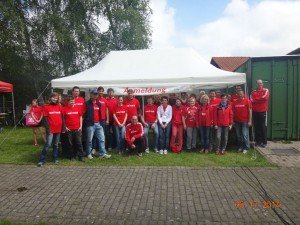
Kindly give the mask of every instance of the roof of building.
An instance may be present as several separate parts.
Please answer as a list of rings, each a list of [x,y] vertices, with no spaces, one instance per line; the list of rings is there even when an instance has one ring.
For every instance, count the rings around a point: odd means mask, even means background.
[[[296,49],[287,54],[288,55],[299,55],[300,53],[300,47]]]
[[[223,70],[229,71],[233,72],[250,59],[250,57],[212,57],[211,62],[211,64]]]

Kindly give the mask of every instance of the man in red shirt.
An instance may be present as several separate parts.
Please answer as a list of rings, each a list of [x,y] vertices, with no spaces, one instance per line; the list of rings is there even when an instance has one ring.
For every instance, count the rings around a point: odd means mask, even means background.
[[[233,93],[229,96],[231,96],[230,101],[233,102],[239,98],[238,92],[241,91],[242,91],[242,89],[240,85],[236,85],[235,88],[235,93]]]
[[[83,160],[83,156],[82,135],[82,111],[80,107],[75,105],[75,100],[73,96],[69,97],[68,105],[64,107],[63,108],[63,115],[65,123],[66,129],[66,134],[68,146],[68,155],[70,159],[70,160],[74,160],[78,155],[79,161],[85,161]]]
[[[234,118],[234,126],[236,131],[238,143],[238,151],[243,153],[246,154],[250,147],[249,140],[249,126],[251,126],[252,116],[252,109],[250,100],[247,97],[246,99],[244,93],[241,89],[237,94],[239,98],[232,102],[232,107]]]
[[[172,131],[170,145],[171,150],[175,153],[180,153],[181,149],[182,151],[183,141],[183,130],[186,129],[185,118],[185,110],[183,105],[182,107],[182,104],[181,99],[177,98],[176,101],[175,105],[172,108],[172,122],[171,120],[172,126]],[[176,141],[176,137],[177,139],[177,144]]]
[[[115,97],[114,91],[112,88],[108,88],[107,91],[107,96],[106,101],[107,107],[109,114],[109,124],[107,124],[106,130],[107,144],[108,150],[112,150],[111,149],[116,147],[117,145],[115,132],[114,134],[114,123],[113,112],[118,103],[118,99],[116,98]]]
[[[186,142],[187,148],[187,150],[195,149],[196,148],[197,138],[197,131],[198,123],[197,125],[198,117],[198,107],[194,104],[196,103],[196,99],[193,97],[192,96],[189,100],[189,105],[186,107],[185,112],[185,119],[187,138]]]
[[[53,154],[54,162],[58,164],[58,144],[61,132],[62,132],[62,109],[60,105],[58,103],[58,93],[54,92],[50,95],[50,97],[49,104],[45,105],[43,111],[44,116],[47,124],[48,124],[46,132],[46,142],[43,148],[39,162],[37,166],[41,166],[45,163],[47,152],[50,146],[53,145]]]
[[[151,96],[147,98],[147,103],[144,107],[143,116],[141,116],[141,121],[144,126],[144,130],[145,146],[146,147],[145,152],[148,153],[149,153],[149,141],[148,137],[149,129],[153,129],[154,133],[154,151],[157,152],[158,150],[158,135],[157,116],[157,108],[158,108],[154,103],[153,99]]]
[[[132,116],[131,121],[126,127],[125,138],[129,149],[133,150],[137,150],[138,156],[142,156],[142,152],[144,151],[143,140],[144,133],[142,124],[138,122],[138,117],[136,116]]]
[[[227,145],[228,138],[228,134],[229,130],[231,130],[233,122],[233,114],[231,106],[228,103],[226,94],[222,94],[221,97],[221,102],[217,108],[215,108],[214,113],[214,120],[213,118],[214,128],[215,128],[217,132],[216,139],[216,154],[224,155]]]
[[[83,97],[79,96],[80,94],[80,88],[78,86],[74,86],[72,89],[72,97],[73,97],[75,101],[75,105],[79,107],[81,109],[82,113],[83,114],[84,114],[85,106],[85,99]]]
[[[267,144],[267,127],[266,123],[267,119],[268,104],[269,94],[269,90],[263,87],[263,82],[262,80],[258,80],[256,81],[257,89],[253,90],[250,97],[252,103],[253,115],[254,130],[255,134],[255,139],[256,145],[265,148]]]
[[[212,113],[213,115],[215,110],[218,107],[221,102],[221,99],[216,97],[216,91],[214,90],[210,90],[209,93],[209,99],[210,97],[209,105],[211,107]],[[217,130],[212,127],[211,129],[210,136],[210,143],[209,150],[211,151],[215,149],[216,149],[216,145],[217,141],[216,138],[216,134]]]
[[[136,116],[140,115],[140,111],[139,113],[140,108],[140,104],[138,100],[134,97],[134,93],[132,89],[130,89],[127,91],[128,95],[127,99],[124,100],[124,105],[126,105],[128,109],[128,112],[127,123],[131,122],[131,120],[132,116]]]
[[[100,124],[103,128],[105,136],[106,138],[107,136],[107,126],[109,123],[109,111],[107,105],[107,100],[104,96],[104,88],[100,86],[100,87],[97,88],[98,94],[98,100],[101,104],[101,115]]]

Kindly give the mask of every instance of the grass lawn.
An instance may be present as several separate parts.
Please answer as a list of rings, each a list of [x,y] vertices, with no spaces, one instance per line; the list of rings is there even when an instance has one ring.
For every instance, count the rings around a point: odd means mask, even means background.
[[[135,155],[120,155],[115,151],[111,151],[112,158],[104,160],[100,160],[98,157],[91,160],[86,159],[84,163],[77,161],[73,161],[60,157],[60,161],[59,165],[72,166],[175,166],[206,167],[210,166],[217,167],[238,167],[243,166],[256,167],[275,166],[270,163],[256,151],[252,149],[246,154],[237,153],[237,151],[230,148],[224,156],[219,156],[212,153],[206,154],[201,154],[198,152],[186,152],[184,151],[180,154],[169,153],[168,155],[162,155],[152,152],[143,155],[143,157],[138,157]],[[6,127],[3,133],[0,133],[0,144],[6,136],[7,138],[0,146],[0,164],[4,164],[33,165],[37,164],[41,153],[42,145],[37,147],[33,146],[32,136],[32,132],[30,128],[18,128],[12,132]],[[46,163],[48,165],[53,165],[52,160],[52,150],[49,150]],[[40,139],[39,143],[44,143]],[[256,159],[253,157],[256,153]]]

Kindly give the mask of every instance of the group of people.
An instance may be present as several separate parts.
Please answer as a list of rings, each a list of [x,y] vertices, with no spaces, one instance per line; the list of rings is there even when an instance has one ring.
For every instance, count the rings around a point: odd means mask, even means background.
[[[39,124],[33,130],[35,145],[37,145],[35,133],[38,127],[42,126],[46,127],[46,135],[42,132],[45,142],[38,166],[42,166],[45,162],[48,149],[52,144],[54,161],[58,164],[58,146],[59,140],[66,143],[65,147],[69,158],[73,160],[78,157],[79,161],[84,161],[84,156],[91,160],[95,155],[95,150],[98,150],[99,157],[103,159],[112,157],[106,151],[116,147],[120,154],[130,151],[136,152],[140,157],[144,152],[149,153],[151,147],[156,152],[162,155],[168,154],[169,149],[175,153],[180,153],[184,145],[187,151],[197,148],[197,142],[201,145],[200,152],[205,153],[212,151],[219,155],[225,155],[229,130],[234,126],[238,142],[238,151],[246,154],[250,147],[249,140],[249,128],[254,122],[256,144],[263,148],[267,145],[266,122],[266,114],[268,106],[269,91],[263,85],[262,80],[257,80],[257,89],[253,90],[249,99],[245,94],[240,86],[235,86],[235,93],[230,95],[220,93],[211,89],[208,94],[201,90],[198,97],[192,93],[189,97],[185,91],[178,96],[151,96],[147,97],[147,102],[142,108],[139,100],[135,97],[133,89],[128,89],[127,96],[116,96],[112,87],[106,90],[106,98],[104,95],[105,91],[103,87],[99,87],[90,91],[90,98],[87,102],[80,94],[80,88],[76,86],[72,88],[72,94],[63,101],[56,92],[52,92],[48,104],[39,107],[35,99],[32,103],[31,112],[32,116]],[[153,143],[150,143],[149,130],[153,130]]]

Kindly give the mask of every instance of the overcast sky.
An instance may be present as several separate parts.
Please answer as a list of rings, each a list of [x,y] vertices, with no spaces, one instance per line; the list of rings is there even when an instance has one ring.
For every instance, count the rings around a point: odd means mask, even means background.
[[[151,0],[151,6],[153,13],[151,20],[152,29],[153,33],[152,38],[152,48],[183,47],[192,47],[208,60],[213,56],[261,56],[284,55],[293,50],[300,47],[300,0],[212,0]]]

